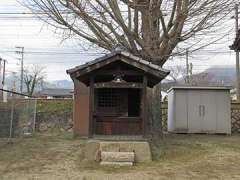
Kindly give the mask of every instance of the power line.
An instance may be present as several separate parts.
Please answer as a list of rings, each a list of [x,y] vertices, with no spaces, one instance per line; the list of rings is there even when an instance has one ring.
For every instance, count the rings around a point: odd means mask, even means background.
[[[39,13],[25,12],[0,12],[0,15],[35,15],[48,14],[46,13]]]
[[[46,12],[46,11],[44,12],[0,12],[0,15],[47,15],[53,13],[49,11],[50,12]],[[75,12],[71,11],[64,10],[60,10],[58,11],[62,14],[76,14]],[[128,11],[126,10],[120,10],[121,13],[128,13]],[[91,13],[96,14],[96,11],[88,11],[88,13]]]
[[[33,97],[35,96],[30,96],[25,94],[13,91],[4,89],[1,88],[0,91],[2,91],[10,93],[24,96],[29,97]]]
[[[107,53],[97,52],[85,52],[81,51],[77,52],[65,52],[49,51],[26,51],[25,53],[33,54],[36,53],[36,54],[41,53],[51,53],[56,54],[54,53],[59,54],[88,54],[86,55],[91,54],[105,54]],[[232,51],[218,51],[204,50],[200,50],[198,51],[193,53],[193,55],[199,53],[203,54],[203,55],[211,53],[215,54],[218,53],[232,53]],[[16,51],[10,50],[0,50],[0,52],[14,52]]]
[[[25,51],[26,54],[47,54],[45,55],[51,54],[55,55],[58,54],[56,55],[69,54],[84,55],[102,55],[107,53],[100,53],[90,52],[92,53],[84,52],[61,52],[45,51]],[[10,50],[0,50],[0,52],[7,53],[13,53],[16,51]]]

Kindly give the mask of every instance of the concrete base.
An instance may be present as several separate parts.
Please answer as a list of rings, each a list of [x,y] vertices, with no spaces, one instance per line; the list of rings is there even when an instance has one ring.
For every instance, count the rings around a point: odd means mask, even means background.
[[[135,156],[135,162],[148,162],[152,161],[152,157],[149,143],[144,141],[107,141],[93,140],[89,140],[85,147],[85,149],[83,150],[85,157],[86,160],[93,161],[100,161],[101,159],[101,152],[134,152]]]

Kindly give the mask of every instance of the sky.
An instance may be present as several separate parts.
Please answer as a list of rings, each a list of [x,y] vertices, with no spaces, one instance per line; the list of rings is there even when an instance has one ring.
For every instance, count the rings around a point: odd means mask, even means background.
[[[12,14],[17,13],[29,12],[29,10],[21,5],[15,0],[1,0],[0,3],[0,57],[1,57],[7,60],[6,71],[9,75],[14,72],[19,72],[20,66],[19,54],[15,54],[16,46],[22,46],[25,48],[24,59],[24,66],[30,66],[33,64],[37,64],[45,67],[46,77],[48,81],[61,80],[70,80],[69,76],[66,74],[66,70],[73,67],[94,59],[102,55],[93,52],[89,52],[81,48],[79,40],[71,39],[63,41],[62,40],[61,36],[54,33],[54,29],[32,15],[26,15]],[[233,42],[234,32],[230,32],[220,44],[216,44],[205,50],[202,50],[189,55],[189,62],[193,64],[193,70],[196,72],[203,71],[211,66],[225,66],[225,67],[234,65],[235,61],[235,56],[234,52],[229,50],[229,46]],[[174,58],[166,63],[164,67],[168,69],[177,65],[185,66],[185,58]],[[234,27],[234,20],[229,19],[229,25]]]
[[[13,0],[0,0],[0,21],[1,25],[0,30],[0,57],[7,60],[6,71],[9,75],[13,72],[19,72],[20,68],[20,60],[17,59],[20,58],[20,55],[15,53],[17,49],[14,47],[19,46],[24,47],[25,51],[24,56],[24,66],[30,66],[33,64],[37,64],[46,68],[47,80],[49,81],[66,79],[70,80],[69,76],[66,74],[66,70],[73,67],[95,58],[99,56],[99,54],[90,54],[91,52],[84,51],[78,44],[79,42],[71,40],[62,41],[62,37],[54,33],[54,29],[50,27],[46,24],[32,15],[26,15],[12,14],[10,13],[15,13],[30,12],[27,8],[21,6],[17,1]],[[3,14],[8,12],[9,14]]]

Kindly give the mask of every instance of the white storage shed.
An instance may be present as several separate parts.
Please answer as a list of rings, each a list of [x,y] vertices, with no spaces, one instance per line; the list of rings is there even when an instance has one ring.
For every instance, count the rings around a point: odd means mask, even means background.
[[[230,92],[230,88],[224,87],[172,87],[168,92],[168,131],[178,133],[212,133],[231,134],[231,107]]]

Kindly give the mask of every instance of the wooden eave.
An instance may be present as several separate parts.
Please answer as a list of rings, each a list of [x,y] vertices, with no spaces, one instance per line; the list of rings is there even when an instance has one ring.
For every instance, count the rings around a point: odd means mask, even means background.
[[[94,88],[139,88],[139,89],[143,88],[143,84],[141,83],[120,82],[104,82],[100,83],[96,83],[94,84]]]
[[[147,76],[153,77],[155,80],[160,81],[166,77],[169,73],[170,72],[161,68],[161,67],[151,63],[147,61],[132,55],[130,53],[122,52],[116,52],[111,54],[95,60],[91,62],[85,64],[74,68],[67,71],[68,75],[69,73],[72,79],[79,79],[82,77],[92,73],[97,70],[114,62],[120,61],[125,63],[144,72]]]

